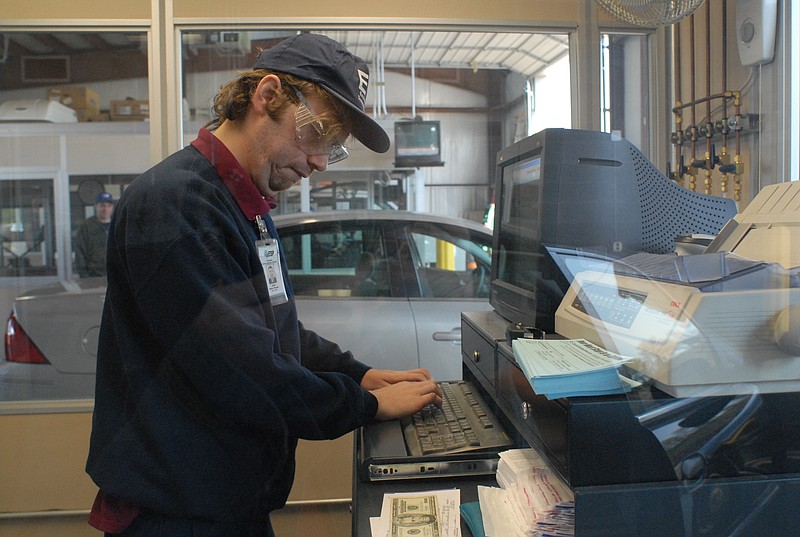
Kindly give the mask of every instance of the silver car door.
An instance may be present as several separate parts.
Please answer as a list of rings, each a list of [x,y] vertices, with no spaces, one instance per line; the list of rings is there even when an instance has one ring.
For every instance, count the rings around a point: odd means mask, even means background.
[[[462,311],[479,311],[491,309],[488,302],[488,283],[490,260],[488,246],[484,241],[491,241],[490,237],[484,237],[478,242],[449,233],[439,232],[435,228],[410,232],[407,237],[413,245],[409,248],[414,258],[413,262],[420,286],[420,297],[410,299],[420,352],[420,362],[423,367],[427,367],[438,380],[462,379],[460,343],[461,343],[460,316]]]
[[[356,221],[317,222],[281,230],[281,239],[285,252],[300,319],[306,327],[339,344],[342,349],[351,351],[357,359],[375,368],[405,370],[419,367],[418,351],[412,312],[405,295],[397,296],[397,286],[392,285],[393,268],[398,263],[389,256],[382,224],[368,220]]]
[[[342,349],[351,351],[356,359],[376,368],[405,370],[420,367],[418,357],[416,338],[411,309],[407,300],[387,298],[330,297],[298,297],[296,301],[300,318],[306,328],[312,329],[320,335],[339,344]]]

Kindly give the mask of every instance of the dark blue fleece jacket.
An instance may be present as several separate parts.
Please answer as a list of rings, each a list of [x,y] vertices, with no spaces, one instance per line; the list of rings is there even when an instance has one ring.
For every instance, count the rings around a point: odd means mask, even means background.
[[[171,156],[129,184],[115,209],[108,245],[108,284],[98,350],[96,398],[87,471],[102,491],[150,510],[170,516],[218,521],[262,520],[284,504],[292,485],[296,439],[328,439],[338,437],[374,419],[378,400],[358,385],[368,367],[298,323],[294,300],[273,307],[255,245],[258,236],[254,223],[247,220],[215,169],[198,150],[190,145]],[[264,216],[272,235],[277,236],[269,215]],[[284,281],[289,281],[285,260],[282,262]]]

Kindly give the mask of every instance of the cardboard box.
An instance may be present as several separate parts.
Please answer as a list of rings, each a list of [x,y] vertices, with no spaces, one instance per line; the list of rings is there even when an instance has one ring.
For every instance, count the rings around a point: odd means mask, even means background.
[[[109,113],[111,121],[128,120],[135,120],[142,121],[149,118],[149,100],[140,100],[127,99],[123,100],[111,100]]]
[[[86,119],[86,121],[93,122],[106,122],[110,121],[110,117],[108,112],[101,112],[91,117]],[[80,118],[80,114],[79,117],[79,121],[81,121]]]
[[[48,90],[48,100],[53,100],[65,105],[75,110],[78,114],[79,121],[87,121],[99,114],[100,108],[100,97],[96,92],[87,87],[70,87],[64,86],[52,88]]]
[[[83,109],[76,109],[75,111],[77,118],[79,122],[87,122],[98,121],[98,119],[102,114],[97,112],[96,114],[89,110]]]

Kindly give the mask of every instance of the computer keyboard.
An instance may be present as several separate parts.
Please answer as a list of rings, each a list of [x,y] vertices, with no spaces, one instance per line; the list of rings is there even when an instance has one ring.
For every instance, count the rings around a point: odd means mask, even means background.
[[[410,454],[414,456],[433,455],[485,450],[495,450],[511,447],[512,441],[473,386],[467,381],[439,382],[443,398],[441,409],[432,404],[411,416],[401,420],[405,441]]]

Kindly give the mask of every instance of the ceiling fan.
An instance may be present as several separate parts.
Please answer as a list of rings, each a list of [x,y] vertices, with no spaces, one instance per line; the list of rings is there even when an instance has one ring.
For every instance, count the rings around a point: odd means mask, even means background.
[[[596,0],[597,3],[611,15],[623,21],[639,26],[660,26],[672,24],[693,13],[705,0]]]

